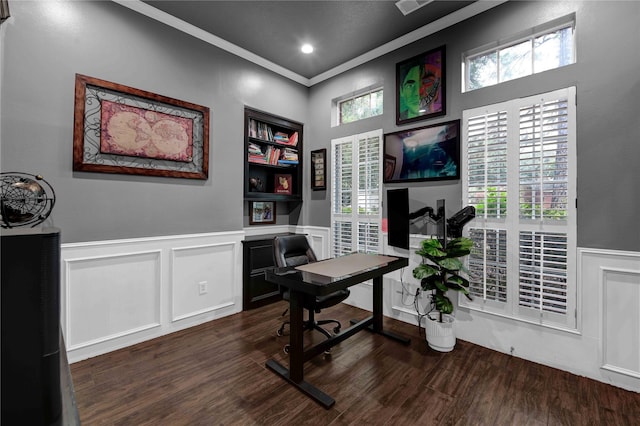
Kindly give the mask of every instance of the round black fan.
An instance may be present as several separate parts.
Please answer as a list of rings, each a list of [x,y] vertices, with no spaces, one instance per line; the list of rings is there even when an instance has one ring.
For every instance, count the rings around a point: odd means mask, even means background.
[[[29,226],[33,227],[45,221],[50,214],[55,204],[55,193],[51,185],[39,175],[17,172],[0,173],[0,223],[3,228],[10,228],[22,226]]]

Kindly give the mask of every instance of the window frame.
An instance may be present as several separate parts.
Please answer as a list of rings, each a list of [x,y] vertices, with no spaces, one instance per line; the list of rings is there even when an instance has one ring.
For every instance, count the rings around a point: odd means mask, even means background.
[[[509,81],[537,74],[549,70],[561,68],[568,65],[575,64],[577,60],[576,43],[576,24],[575,15],[572,14],[524,31],[507,38],[499,40],[463,53],[462,58],[462,93],[470,92],[476,90],[497,85]],[[568,28],[572,28],[572,57],[570,63],[557,67],[549,68],[539,71],[535,71],[535,56],[534,43],[536,39],[542,36],[547,35]],[[500,51],[516,46],[525,42],[529,42],[530,46],[529,53],[531,57],[531,68],[529,73],[518,77],[504,80],[500,80]],[[470,88],[470,72],[471,68],[470,63],[472,59],[492,54],[496,54],[496,82],[478,87]]]
[[[384,90],[382,85],[374,85],[353,93],[349,95],[334,99],[335,111],[335,120],[336,126],[340,126],[357,122],[365,119],[383,115],[384,111]],[[342,122],[342,113],[341,106],[346,102],[367,96],[368,96],[379,91],[382,98],[382,107],[379,114],[371,114],[349,122]]]
[[[574,332],[580,329],[578,310],[579,284],[577,280],[577,198],[576,111],[576,87],[571,87],[543,94],[526,97],[466,110],[462,113],[462,180],[463,206],[469,202],[470,175],[469,158],[469,124],[473,118],[506,112],[506,143],[507,169],[506,196],[507,210],[505,216],[493,218],[480,214],[464,228],[467,236],[474,230],[497,231],[506,230],[506,276],[507,298],[506,302],[485,298],[475,297],[473,302],[461,297],[458,305],[468,308],[543,326]],[[558,99],[566,99],[567,119],[566,123],[567,135],[567,215],[562,220],[543,218],[535,220],[520,217],[520,186],[521,108]],[[561,232],[566,234],[567,243],[566,260],[566,314],[556,314],[547,310],[534,310],[520,305],[521,287],[520,276],[522,264],[519,252],[522,232],[554,233]],[[484,164],[490,165],[489,157],[485,157]]]

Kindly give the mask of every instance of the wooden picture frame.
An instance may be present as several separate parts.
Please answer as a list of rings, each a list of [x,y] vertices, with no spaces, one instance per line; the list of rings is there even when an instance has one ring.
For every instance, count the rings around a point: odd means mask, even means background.
[[[292,174],[274,174],[274,194],[292,195]]]
[[[396,64],[396,124],[400,125],[439,116],[446,114],[446,49],[444,45]]]
[[[396,157],[385,153],[384,158],[384,165],[383,182],[387,182],[391,181],[395,172],[396,162]]]
[[[460,145],[461,141],[460,130],[460,119],[447,122],[385,134],[383,151],[384,155],[384,166],[383,183],[391,183],[425,181],[455,180],[460,178]]]
[[[326,149],[319,149],[311,152],[311,190],[326,190],[326,162],[327,160]]]
[[[145,91],[83,75],[76,74],[75,91],[73,162],[73,171],[128,174],[197,179],[207,180],[208,176],[209,152],[209,108]]]
[[[264,201],[262,202],[249,202],[249,221],[250,225],[265,224],[276,224],[276,203],[273,201]]]

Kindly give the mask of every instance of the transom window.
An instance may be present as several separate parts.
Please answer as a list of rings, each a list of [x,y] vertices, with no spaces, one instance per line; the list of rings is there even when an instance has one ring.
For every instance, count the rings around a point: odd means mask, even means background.
[[[560,24],[556,21],[546,25],[544,29],[535,28],[528,31],[529,35],[512,37],[508,42],[495,43],[490,47],[476,49],[464,55],[464,84],[465,92],[493,85],[514,79],[575,63],[575,44],[574,37],[575,23],[572,18],[568,23],[565,17]]]
[[[383,111],[383,88],[377,88],[342,100],[337,102],[338,116],[338,124],[344,124],[375,116],[382,115]]]

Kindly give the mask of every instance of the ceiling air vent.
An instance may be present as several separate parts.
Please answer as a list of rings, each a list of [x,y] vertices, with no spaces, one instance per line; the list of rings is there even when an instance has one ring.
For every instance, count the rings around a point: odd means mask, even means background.
[[[395,4],[398,8],[405,16],[414,11],[430,3],[435,0],[398,0]]]

